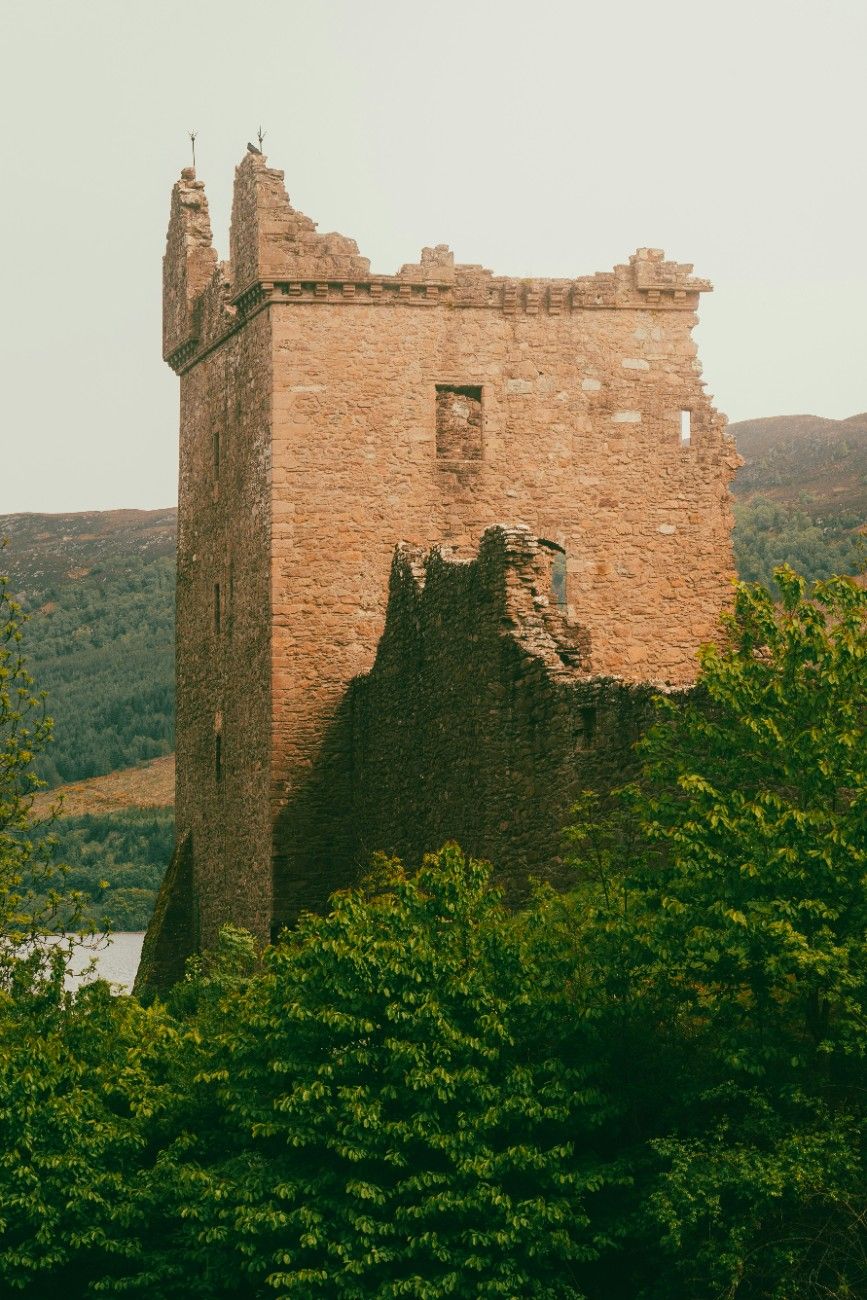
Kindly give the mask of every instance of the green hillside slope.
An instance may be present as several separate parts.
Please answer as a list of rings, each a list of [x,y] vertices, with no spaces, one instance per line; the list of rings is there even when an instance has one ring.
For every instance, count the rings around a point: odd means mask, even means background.
[[[745,463],[735,479],[735,556],[741,578],[771,583],[773,566],[786,562],[809,578],[824,578],[833,573],[858,573],[863,566],[865,552],[862,535],[867,524],[867,413],[840,422],[802,415],[741,422],[730,425]]]
[[[173,751],[174,738],[174,611],[176,510],[118,511],[60,515],[23,515],[0,516],[0,535],[8,539],[0,564],[10,578],[10,590],[31,616],[26,628],[26,657],[39,686],[49,693],[49,710],[55,721],[54,741],[41,764],[41,775],[52,785],[98,775]]]

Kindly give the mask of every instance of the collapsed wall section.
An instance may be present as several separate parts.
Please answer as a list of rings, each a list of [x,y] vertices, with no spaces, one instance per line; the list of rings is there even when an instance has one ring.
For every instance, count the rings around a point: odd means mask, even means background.
[[[277,882],[281,922],[291,923],[302,910],[323,908],[329,892],[353,881],[376,850],[394,853],[411,863],[454,838],[467,852],[491,860],[512,901],[525,894],[529,876],[541,876],[560,886],[569,882],[563,863],[563,830],[572,804],[583,789],[607,790],[624,780],[633,762],[632,747],[648,714],[650,689],[595,675],[587,630],[566,619],[556,599],[553,569],[556,553],[524,528],[496,528],[486,531],[476,558],[463,560],[441,547],[427,554],[411,546],[398,547],[392,569],[385,626],[372,670],[351,683],[305,785],[278,820],[277,841],[303,827],[310,871]]]

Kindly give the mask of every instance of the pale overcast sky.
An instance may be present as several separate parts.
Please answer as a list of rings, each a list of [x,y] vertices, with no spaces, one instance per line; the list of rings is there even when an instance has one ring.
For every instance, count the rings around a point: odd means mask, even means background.
[[[0,441],[0,512],[164,506],[176,500],[177,380],[160,359],[161,267],[171,185],[189,158],[188,130],[198,130],[198,175],[206,181],[218,249],[225,256],[232,171],[261,122],[270,164],[284,169],[291,201],[327,230],[349,234],[384,274],[417,259],[421,245],[448,242],[460,261],[481,262],[500,274],[570,276],[608,269],[642,245],[661,247],[714,281],[697,335],[709,389],[731,419],[804,412],[840,418],[867,408],[867,287],[865,147],[866,2],[845,0],[353,0],[0,0],[0,96],[6,141],[0,227],[5,258]]]

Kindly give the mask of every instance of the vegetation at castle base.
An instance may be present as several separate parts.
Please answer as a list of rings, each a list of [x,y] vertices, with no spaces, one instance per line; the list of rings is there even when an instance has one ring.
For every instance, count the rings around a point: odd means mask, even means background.
[[[154,807],[150,808],[131,808],[116,812],[57,818],[33,833],[34,843],[40,843],[44,835],[50,835],[54,842],[54,857],[65,864],[65,885],[83,900],[90,914],[114,931],[134,931],[147,929],[159,888],[173,849],[174,837],[174,812],[172,808]]]
[[[643,742],[644,780],[625,794],[607,835],[594,818],[574,828],[587,891],[598,902],[585,916],[606,1001],[619,1007],[624,1070],[620,1083],[645,1123],[642,1158],[651,1157],[636,1222],[661,1260],[658,1281],[637,1276],[641,1296],[852,1297],[867,1292],[867,1094],[867,743],[867,593],[843,578],[817,585],[808,601],[802,579],[778,572],[781,606],[761,589],[739,588],[729,648],[704,651],[700,696],[685,705],[661,701],[659,721]],[[634,858],[620,883],[616,882],[625,844]]]
[[[643,746],[643,777],[603,807],[587,796],[570,831],[576,888],[564,897],[539,888],[520,913],[506,912],[485,868],[449,845],[415,872],[383,859],[367,881],[260,955],[247,935],[227,930],[217,953],[196,963],[165,1004],[107,997],[102,985],[72,999],[58,974],[41,982],[21,963],[0,992],[0,1291],[12,1294],[264,1300],[268,1297],[585,1297],[589,1300],[844,1300],[867,1294],[867,1092],[864,1085],[867,1050],[867,680],[867,591],[838,578],[808,592],[794,574],[779,574],[780,604],[756,588],[740,588],[727,646],[705,651],[699,693],[665,702]]]

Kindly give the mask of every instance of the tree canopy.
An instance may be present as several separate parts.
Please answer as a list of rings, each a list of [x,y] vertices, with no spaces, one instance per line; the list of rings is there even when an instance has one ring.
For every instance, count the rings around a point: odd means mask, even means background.
[[[867,1293],[866,1063],[867,1050],[866,591],[847,578],[808,586],[788,570],[779,572],[780,603],[759,587],[739,587],[724,641],[703,651],[697,690],[660,699],[658,718],[641,744],[641,777],[602,804],[587,796],[568,834],[575,886],[562,896],[540,886],[523,909],[508,911],[487,867],[448,845],[416,867],[380,858],[364,881],[261,952],[247,934],[226,930],[218,951],[196,960],[165,1004],[110,997],[102,984],[72,996],[56,966],[40,977],[13,957],[0,996],[0,1289],[40,1298],[58,1286],[67,1300],[100,1295],[255,1300],[277,1297],[585,1297],[589,1300],[843,1300]],[[0,839],[8,899],[18,840]],[[3,767],[19,792],[30,759]],[[18,721],[5,742],[12,755],[25,753]],[[18,904],[0,914],[9,935]]]

